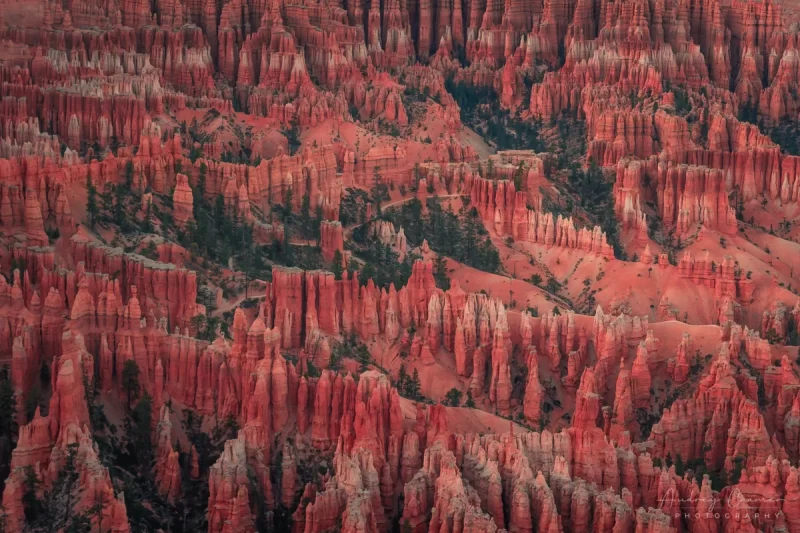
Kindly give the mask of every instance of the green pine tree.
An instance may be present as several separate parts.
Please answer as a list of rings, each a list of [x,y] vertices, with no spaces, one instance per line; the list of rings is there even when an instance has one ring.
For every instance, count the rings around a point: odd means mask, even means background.
[[[0,436],[7,436],[10,440],[17,431],[17,426],[14,415],[16,411],[16,400],[15,402],[13,387],[9,378],[11,372],[6,364],[2,371],[2,378],[0,381]]]
[[[81,513],[74,516],[65,530],[64,528],[64,533],[91,533],[91,516],[87,513]]]
[[[87,214],[89,218],[91,228],[94,229],[99,211],[97,200],[97,191],[91,180],[91,175],[87,179]]]
[[[343,272],[343,258],[341,253],[339,249],[335,250],[331,267],[331,270],[334,275],[336,280],[341,280]]]
[[[465,403],[465,407],[470,408],[475,408],[476,406],[474,399],[470,390],[467,393],[467,398]]]
[[[141,467],[145,469],[149,468],[150,462],[153,458],[153,448],[150,434],[150,430],[152,423],[152,399],[146,391],[131,413],[128,435],[129,443],[132,447],[138,463]]]
[[[437,287],[443,290],[448,290],[450,287],[450,280],[447,272],[446,261],[443,255],[437,255],[434,261],[434,277]]]
[[[446,394],[444,404],[449,406],[458,407],[461,402],[462,393],[459,389],[455,388],[451,388]]]
[[[197,184],[193,193],[193,199],[194,215],[195,219],[199,218],[199,211],[205,204],[206,181],[207,172],[208,168],[204,161],[200,166]]]
[[[310,196],[307,191],[302,197],[300,217],[300,224],[303,236],[307,239],[312,232],[311,228],[312,224],[310,213]]]
[[[28,465],[24,467],[24,491],[22,500],[24,508],[25,518],[27,522],[33,522],[41,515],[44,509],[42,503],[38,497],[38,493],[41,482],[37,476],[33,466]]]
[[[409,397],[416,400],[421,399],[421,383],[418,371],[415,367],[409,387]]]
[[[382,210],[382,202],[384,194],[384,187],[380,173],[380,167],[376,165],[374,168],[373,183],[373,187],[371,192],[372,200],[375,206],[375,214],[380,217]]]
[[[125,223],[126,219],[125,198],[126,200],[125,188],[119,185],[114,188],[114,201],[113,218],[116,225],[123,226]]]
[[[130,411],[132,400],[138,397],[140,392],[140,383],[139,379],[140,375],[140,371],[138,365],[134,359],[130,359],[124,362],[121,387],[127,396],[127,406]]]
[[[406,394],[406,389],[408,385],[408,377],[406,369],[405,364],[401,364],[398,374],[397,384],[397,388],[400,395],[405,396]]]
[[[292,216],[293,202],[293,188],[289,187],[284,194],[283,205],[281,211],[281,218],[284,225],[288,224],[291,220]]]
[[[151,233],[154,231],[154,227],[152,223],[152,203],[148,203],[147,209],[145,215],[145,217],[141,225],[142,232],[147,233]]]
[[[674,464],[676,473],[679,476],[683,476],[685,468],[684,463],[682,459],[680,454],[677,454],[676,457]]]
[[[133,183],[133,178],[134,168],[132,160],[128,160],[125,166],[124,174],[125,180],[124,185],[129,191],[132,187]]]
[[[290,226],[284,223],[284,239],[282,245],[282,252],[284,263],[288,266],[294,266],[294,251],[291,242],[291,233]]]

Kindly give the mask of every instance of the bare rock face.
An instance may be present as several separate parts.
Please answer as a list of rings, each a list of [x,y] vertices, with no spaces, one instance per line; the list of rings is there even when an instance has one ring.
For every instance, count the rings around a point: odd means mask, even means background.
[[[582,375],[580,385],[576,397],[576,409],[574,417],[573,427],[581,429],[593,429],[597,427],[597,418],[599,414],[600,401],[595,382],[595,376],[592,369],[587,368]]]
[[[193,200],[192,191],[189,185],[187,176],[183,174],[178,174],[176,178],[176,185],[173,193],[174,219],[177,224],[182,227],[189,221],[193,219]]]
[[[335,253],[338,250],[344,258],[344,250],[343,229],[341,224],[337,221],[322,221],[320,227],[320,240],[323,259],[328,262],[333,261]]]
[[[532,427],[536,427],[539,423],[541,418],[541,403],[544,392],[539,379],[539,371],[537,355],[535,347],[530,347],[528,353],[527,358],[528,376],[525,390],[524,405],[524,415],[528,422]]]
[[[635,358],[633,362],[630,374],[631,384],[631,392],[633,405],[637,408],[645,408],[650,402],[650,392],[652,381],[648,363],[649,354],[645,343],[641,343],[637,349]]]
[[[504,180],[496,181],[479,178],[473,178],[471,188],[471,200],[485,220],[493,220],[496,233],[501,236],[510,235],[514,240],[541,244],[548,248],[553,246],[576,249],[613,259],[614,255],[613,248],[608,244],[606,236],[599,227],[576,229],[571,218],[564,218],[560,215],[555,219],[552,213],[545,213],[526,208],[527,201],[525,193],[516,191],[513,182]]]
[[[149,315],[151,311],[160,317],[167,318],[170,325],[184,327],[196,314],[205,314],[204,306],[196,304],[197,292],[196,273],[152,260],[139,255],[119,253],[120,249],[110,248],[81,233],[76,233],[70,240],[72,252],[77,260],[84,263],[86,269],[108,275],[119,273],[121,286],[114,288],[116,302],[120,305],[124,297],[132,299],[136,296],[135,304],[126,317],[127,323],[137,327],[135,322]],[[74,294],[75,285],[64,287]]]
[[[25,223],[25,229],[31,245],[46,245],[49,241],[44,231],[44,225],[42,217],[42,209],[35,190],[31,189],[27,189],[25,195],[25,209],[24,213]]]
[[[614,402],[612,414],[611,426],[608,433],[617,441],[622,433],[631,432],[635,418],[632,397],[631,373],[622,366],[616,381]]]
[[[179,497],[181,485],[181,470],[178,461],[178,452],[173,449],[171,441],[172,426],[169,416],[169,409],[165,406],[163,406],[157,428],[156,463],[156,482],[160,492],[165,496],[168,501],[174,502]]]
[[[294,503],[297,490],[297,481],[296,460],[292,449],[288,445],[284,447],[283,454],[281,486],[281,497],[283,505],[291,509]]]
[[[209,532],[220,532],[233,525],[253,522],[253,517],[249,507],[248,489],[249,479],[247,474],[248,470],[244,439],[240,438],[226,442],[224,451],[216,463],[211,467],[209,475],[209,501],[208,505],[209,527]],[[241,529],[237,528],[232,531],[247,531],[247,529]]]

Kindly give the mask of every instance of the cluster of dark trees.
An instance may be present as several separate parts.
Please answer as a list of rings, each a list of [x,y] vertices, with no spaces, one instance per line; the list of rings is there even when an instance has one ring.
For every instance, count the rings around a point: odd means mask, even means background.
[[[409,246],[420,246],[425,239],[431,248],[438,253],[477,269],[493,273],[499,272],[502,265],[499,252],[492,242],[477,210],[466,205],[456,213],[449,209],[444,209],[438,199],[434,197],[428,200],[428,211],[423,213],[422,205],[417,198],[403,204],[399,208],[386,210],[382,214],[383,219],[391,221],[397,228],[403,227]],[[437,270],[444,268],[440,265]]]
[[[215,263],[225,265],[233,258],[237,269],[245,273],[249,279],[255,278],[270,279],[272,263],[309,269],[318,268],[322,265],[318,247],[296,247],[290,243],[295,232],[306,238],[319,238],[320,209],[311,217],[309,195],[304,196],[299,216],[292,212],[293,198],[290,188],[282,204],[273,206],[284,225],[283,239],[277,239],[268,245],[260,245],[254,241],[253,225],[226,211],[223,196],[218,194],[211,203],[206,197],[205,183],[206,169],[202,163],[198,179],[193,187],[194,219],[188,223],[184,231],[177,231],[177,241],[191,251]]]
[[[113,224],[117,226],[123,234],[129,234],[138,230],[151,233],[153,229],[151,216],[152,212],[148,211],[144,220],[140,225],[129,213],[136,212],[141,204],[141,195],[133,189],[133,178],[134,170],[133,163],[129,160],[126,164],[124,171],[124,179],[118,184],[107,183],[100,193],[89,176],[87,183],[87,215],[89,219],[90,226],[94,229],[97,224],[106,225]]]
[[[168,510],[157,495],[151,477],[154,458],[150,432],[152,417],[152,402],[147,393],[141,394],[138,365],[132,360],[125,363],[120,385],[128,400],[123,433],[119,435],[117,429],[105,416],[102,406],[96,403],[94,386],[85,378],[86,398],[101,462],[108,468],[115,487],[124,487],[129,518],[133,531],[151,531],[167,525]],[[31,466],[25,470],[23,504],[27,530],[36,533],[58,531],[69,533],[89,533],[102,528],[103,512],[110,501],[102,501],[80,512],[75,511],[80,485],[79,481],[78,444],[69,444],[67,448],[67,457],[52,487],[42,495],[42,481]],[[0,387],[1,400],[3,387]]]
[[[294,155],[299,150],[302,145],[302,141],[300,138],[299,120],[296,117],[291,120],[290,128],[283,130],[282,133],[287,139],[288,155]]]
[[[238,262],[253,248],[253,230],[251,225],[236,217],[228,216],[222,194],[216,196],[211,203],[206,197],[206,178],[207,168],[205,164],[201,164],[197,183],[192,186],[193,200],[193,219],[187,223],[185,230],[176,232],[178,241],[184,247],[209,260],[225,265],[232,256]]]
[[[10,467],[11,453],[16,442],[18,431],[18,427],[15,416],[17,410],[17,406],[11,381],[10,368],[6,364],[0,371],[0,478],[5,479],[8,475],[10,471]]]
[[[371,203],[370,194],[362,189],[348,188],[340,203],[339,219],[343,226],[349,226],[353,224],[361,224],[366,222],[367,212],[367,206]]]
[[[395,386],[401,396],[411,399],[411,400],[422,401],[424,398],[421,391],[421,383],[418,370],[415,368],[411,376],[408,375],[405,364],[401,364]]]
[[[579,204],[589,217],[591,222],[599,226],[606,233],[608,242],[614,249],[615,257],[626,259],[626,254],[620,243],[619,224],[614,211],[613,182],[607,179],[600,168],[594,160],[590,159],[588,168],[584,170],[575,164],[569,172],[567,184],[571,189]]]
[[[781,150],[790,155],[800,155],[800,129],[797,122],[792,120],[785,120],[770,130],[770,136],[773,141],[780,146]]]
[[[97,224],[117,226],[124,235],[137,231],[149,233],[154,231],[153,220],[157,218],[165,236],[173,235],[176,241],[196,255],[219,265],[227,265],[232,257],[238,269],[245,272],[250,278],[255,277],[269,278],[271,266],[265,260],[279,264],[313,269],[322,266],[318,248],[312,247],[298,251],[289,243],[295,232],[307,239],[318,239],[322,214],[319,208],[312,216],[309,195],[304,196],[299,216],[291,212],[292,198],[290,190],[283,204],[277,204],[275,208],[285,226],[284,238],[265,246],[255,244],[252,224],[227,212],[222,194],[210,199],[206,196],[206,164],[201,164],[197,181],[191,184],[193,195],[193,219],[182,229],[174,228],[170,212],[161,212],[152,204],[143,222],[139,223],[129,214],[138,210],[142,197],[133,188],[133,164],[128,161],[124,173],[125,179],[119,184],[107,184],[101,195],[91,180],[87,181],[87,212],[92,228]],[[159,197],[167,211],[172,208],[172,200],[169,194]]]
[[[305,239],[314,240],[318,240],[320,236],[320,225],[323,220],[323,211],[321,206],[317,206],[312,217],[310,202],[310,196],[308,192],[302,196],[299,215],[293,212],[294,198],[294,194],[292,189],[287,189],[283,199],[283,203],[274,205],[273,209],[277,214],[280,220],[284,225],[284,231],[289,230],[292,234],[296,233]]]
[[[310,204],[310,197],[307,193],[303,196],[299,215],[293,212],[294,198],[292,189],[288,189],[281,204],[276,204],[271,207],[283,224],[283,236],[281,240],[276,239],[268,246],[261,247],[261,255],[270,260],[272,263],[311,270],[317,269],[322,267],[321,251],[319,247],[320,225],[323,218],[321,207],[317,207],[314,216],[311,215]],[[296,234],[307,240],[318,241],[315,246],[292,246],[291,239]],[[248,267],[249,263],[245,262],[242,267]]]
[[[406,284],[412,273],[414,263],[418,257],[413,254],[407,254],[401,262],[399,258],[399,254],[390,246],[371,237],[362,241],[356,240],[354,233],[353,253],[362,263],[358,270],[360,283],[365,286],[371,278],[378,288],[388,288],[392,284],[399,288]],[[334,258],[333,271],[337,279],[341,279],[341,268]],[[355,271],[355,265],[351,265],[351,272]],[[357,234],[362,235],[362,231]]]
[[[119,428],[108,421],[93,384],[85,380],[86,393],[94,439],[97,444],[101,463],[107,468],[116,492],[124,492],[128,519],[134,533],[163,530],[181,533],[207,530],[208,471],[222,452],[226,440],[234,438],[239,428],[235,419],[217,420],[210,432],[206,432],[203,417],[187,409],[182,412],[182,425],[188,441],[197,450],[201,476],[193,481],[188,471],[191,467],[190,449],[179,450],[182,473],[182,498],[172,506],[157,493],[153,471],[155,452],[151,437],[154,417],[152,399],[142,386],[140,369],[134,360],[128,360],[124,365],[120,381],[120,389],[125,400],[123,427]],[[79,488],[78,445],[68,445],[65,464],[52,488],[41,495],[41,481],[32,467],[26,472],[23,499],[27,530],[36,533],[63,531],[67,533],[91,533],[102,528],[103,513],[110,501],[101,502],[79,513],[75,511]],[[5,399],[3,379],[0,375],[0,403]],[[269,531],[272,524],[267,524],[260,531]],[[268,522],[270,517],[265,514],[259,518]],[[0,532],[4,532],[0,515]],[[173,409],[169,401],[166,407]]]
[[[481,134],[487,140],[494,144],[498,150],[517,149],[529,149],[539,152],[545,149],[544,144],[540,138],[539,124],[530,120],[524,120],[500,107],[498,97],[492,87],[481,87],[467,84],[462,81],[455,82],[451,77],[445,80],[445,88],[453,97],[460,107],[462,122]]]
[[[688,92],[684,88],[678,87],[671,87],[671,90],[674,96],[674,106],[676,114],[680,116],[685,116],[692,111],[692,107]]]

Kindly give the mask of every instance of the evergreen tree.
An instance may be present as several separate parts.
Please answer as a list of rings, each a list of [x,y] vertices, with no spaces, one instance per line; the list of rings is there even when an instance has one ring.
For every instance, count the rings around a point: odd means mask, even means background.
[[[386,186],[382,183],[382,178],[380,174],[380,167],[376,165],[374,168],[373,183],[373,187],[371,193],[372,201],[375,206],[375,214],[380,217],[382,210],[382,202],[385,192],[384,190]]]
[[[29,465],[24,467],[24,487],[25,491],[22,499],[24,508],[25,518],[27,522],[34,522],[40,516],[43,511],[43,507],[42,503],[37,496],[41,482],[37,476],[33,466]]]
[[[118,184],[114,189],[114,203],[113,218],[115,223],[121,227],[125,225],[126,219],[125,201],[126,197],[125,188]]]
[[[444,256],[438,255],[434,261],[434,270],[433,274],[437,287],[443,290],[448,290],[450,287],[450,280],[447,272],[446,263]]]
[[[730,484],[738,484],[740,479],[740,478],[746,458],[742,456],[735,456],[734,459],[734,468],[730,476],[729,480]]]
[[[409,392],[408,396],[413,399],[417,400],[421,398],[421,383],[418,371],[416,367],[413,372],[412,378],[408,388]]]
[[[146,391],[131,413],[130,419],[127,423],[127,431],[128,443],[130,455],[136,458],[136,464],[145,471],[149,469],[153,456],[152,444],[150,430],[152,423],[152,399]]]
[[[547,290],[552,293],[558,293],[561,288],[561,284],[554,278],[550,277],[547,282],[546,287]]]
[[[41,406],[43,394],[42,393],[41,388],[38,383],[35,383],[31,390],[25,395],[25,414],[27,419],[31,420],[33,417],[37,408]]]
[[[312,237],[319,239],[320,237],[320,225],[323,220],[323,209],[321,205],[317,205],[315,209],[315,219],[312,225]]]
[[[340,250],[335,250],[331,267],[331,270],[334,275],[336,280],[341,280],[343,272],[343,258]]]
[[[195,220],[199,217],[199,212],[205,203],[206,182],[207,170],[207,166],[204,161],[200,166],[197,184],[193,193],[193,208]]]
[[[514,173],[513,178],[514,183],[516,191],[522,191],[522,177],[524,173],[524,164],[521,160],[518,166]]]
[[[288,187],[284,195],[283,204],[281,211],[281,216],[282,222],[286,225],[290,222],[292,217],[293,199],[293,187]]]
[[[91,519],[89,513],[81,513],[74,516],[70,522],[66,529],[64,529],[64,533],[91,533]]]
[[[124,174],[125,179],[124,186],[126,188],[129,190],[132,189],[134,168],[132,160],[128,160],[125,167]]]
[[[467,391],[467,398],[465,403],[465,407],[470,408],[475,408],[476,406],[471,391]]]
[[[288,266],[294,266],[294,253],[293,248],[291,242],[291,231],[289,225],[284,224],[284,239],[282,245],[282,252],[284,263]]]
[[[114,201],[113,190],[113,185],[109,183],[106,183],[103,192],[100,197],[102,204],[102,208],[100,212],[106,217],[113,213],[113,205]]]
[[[312,222],[310,214],[310,196],[307,191],[303,196],[301,204],[300,220],[300,224],[303,237],[307,238],[311,234],[311,230]]]
[[[145,215],[145,217],[142,223],[141,228],[142,232],[147,233],[153,233],[154,229],[152,222],[152,203],[148,203],[147,209]]]
[[[0,477],[8,477],[12,449],[18,430],[15,414],[17,410],[17,406],[12,385],[10,379],[10,371],[6,365],[0,373]]]
[[[99,213],[99,208],[97,202],[97,191],[91,180],[91,175],[87,179],[87,215],[88,213],[91,228],[95,229],[96,220]]]
[[[674,464],[676,473],[679,476],[683,476],[684,472],[684,463],[680,454],[677,454],[676,457]]]
[[[134,359],[130,359],[124,362],[121,387],[127,396],[127,406],[130,411],[132,400],[138,396],[140,392],[140,383],[139,379],[140,375],[140,371],[138,365]]]
[[[10,371],[7,365],[3,367],[1,380],[0,381],[0,436],[4,436],[10,439],[17,431],[17,427],[14,415],[16,411],[16,402],[14,398],[14,393],[10,378]]]
[[[455,388],[451,388],[446,394],[444,404],[449,406],[458,407],[461,402],[462,393],[459,389]]]
[[[397,388],[399,393],[404,396],[406,395],[406,390],[408,383],[408,377],[406,369],[405,364],[401,364],[398,374],[397,384]]]

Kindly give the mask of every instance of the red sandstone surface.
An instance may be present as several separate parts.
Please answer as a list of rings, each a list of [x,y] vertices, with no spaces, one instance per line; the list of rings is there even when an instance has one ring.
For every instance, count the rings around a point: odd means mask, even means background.
[[[776,126],[796,123],[800,112],[800,35],[796,7],[771,0],[476,1],[134,0],[0,1],[0,363],[8,368],[19,431],[4,444],[13,447],[2,497],[5,531],[27,531],[28,476],[36,475],[38,498],[53,490],[72,459],[78,480],[66,503],[70,515],[88,514],[92,532],[119,533],[148,530],[129,517],[125,491],[101,452],[89,398],[122,417],[126,361],[136,361],[143,389],[152,399],[152,484],[169,511],[202,483],[208,533],[246,533],[275,530],[303,533],[453,532],[800,533],[800,366],[797,361],[800,162],[767,134]],[[570,203],[566,172],[555,153],[498,149],[467,127],[446,81],[491,90],[501,108],[557,137],[560,119],[583,123],[576,168],[606,172],[617,236]],[[369,191],[379,179],[390,188],[384,210],[435,197],[451,208],[473,207],[499,254],[502,268],[490,274],[445,257],[449,289],[439,289],[434,274],[438,253],[368,207],[364,222],[342,217],[353,190]],[[199,201],[216,202],[222,212],[251,227],[255,243],[317,247],[327,271],[273,265],[265,280],[249,280],[234,263],[218,265],[167,237],[196,228]],[[126,183],[142,200],[121,215],[140,224],[166,211],[176,232],[161,223],[134,242],[92,219],[88,186],[102,192]],[[415,261],[406,285],[384,287],[345,269],[360,265],[349,244],[363,224],[368,237]],[[237,426],[212,464],[203,464],[180,414],[183,410]],[[290,234],[287,214],[276,207],[290,197],[287,211],[320,213],[317,243]],[[422,400],[409,399],[398,383],[401,371],[418,374]],[[243,294],[228,294],[210,273],[244,280]],[[371,362],[360,366],[354,351],[338,352],[346,339],[366,348]],[[43,385],[45,396],[29,417],[25,400]],[[199,324],[218,317],[229,329],[201,333]],[[445,406],[453,388],[473,403]],[[50,382],[41,384],[41,366],[50,369]]]

